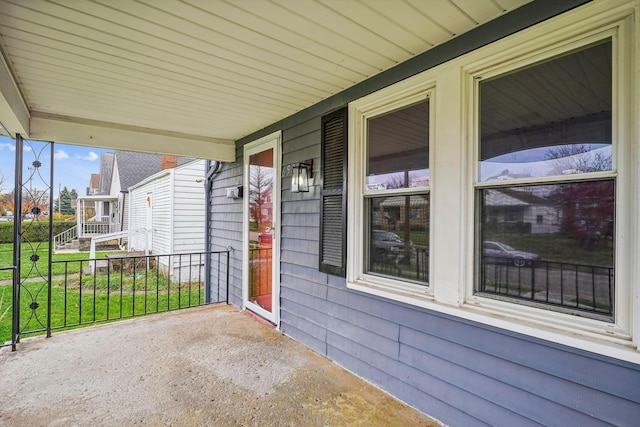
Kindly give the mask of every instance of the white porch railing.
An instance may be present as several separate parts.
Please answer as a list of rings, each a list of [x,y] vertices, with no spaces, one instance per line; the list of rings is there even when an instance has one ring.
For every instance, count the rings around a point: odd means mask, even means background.
[[[78,237],[77,226],[74,226],[55,236],[54,237],[54,248],[57,248],[62,245]]]
[[[104,234],[112,232],[111,228],[111,224],[108,222],[86,222],[82,224],[82,231],[81,236],[89,235],[93,235]]]

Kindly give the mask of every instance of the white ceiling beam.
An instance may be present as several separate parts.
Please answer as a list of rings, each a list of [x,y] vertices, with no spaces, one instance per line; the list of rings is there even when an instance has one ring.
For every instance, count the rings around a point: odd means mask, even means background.
[[[4,52],[0,51],[0,123],[6,132],[0,129],[0,133],[9,133],[13,138],[17,132],[25,137],[29,135],[29,120],[30,116],[28,108],[8,65],[5,59]]]
[[[234,162],[236,158],[234,141],[206,137],[175,132],[170,132],[140,127],[49,114],[37,112],[32,112],[30,123],[31,132],[29,137],[33,140],[50,141],[66,144],[153,153],[166,154],[229,162]]]

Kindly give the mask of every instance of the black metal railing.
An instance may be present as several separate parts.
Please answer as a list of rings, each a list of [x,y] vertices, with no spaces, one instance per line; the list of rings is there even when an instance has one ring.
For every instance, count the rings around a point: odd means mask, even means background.
[[[370,271],[374,273],[423,282],[428,282],[429,278],[429,251],[427,248],[417,247],[411,250],[409,256],[406,256],[404,252],[400,250],[394,253],[386,253],[385,256],[374,256],[370,264]]]
[[[271,293],[272,290],[270,285],[272,272],[272,246],[252,248],[249,251],[249,294],[250,298],[265,293]],[[268,289],[261,289],[261,287],[265,288],[265,283]]]
[[[610,267],[541,260],[521,260],[517,262],[504,258],[483,257],[481,265],[479,290],[484,293],[498,295],[576,310],[604,315],[609,317],[613,315],[614,281],[614,268]]]
[[[55,330],[140,316],[198,306],[218,302],[229,302],[229,250],[179,254],[151,255],[114,254],[101,259],[60,260],[52,261],[52,269],[64,272],[52,278],[50,324],[48,330]],[[43,332],[46,328],[29,328],[28,324],[20,329],[22,335]],[[204,271],[207,257],[210,271]],[[29,312],[29,307],[23,307],[23,316]]]
[[[0,285],[0,347],[9,346],[13,345],[13,340],[11,339],[13,314],[12,307],[14,303],[13,281],[16,270],[16,266],[12,266],[8,267],[0,267],[0,276],[5,277],[4,272],[10,272],[10,279],[3,280],[4,284]]]

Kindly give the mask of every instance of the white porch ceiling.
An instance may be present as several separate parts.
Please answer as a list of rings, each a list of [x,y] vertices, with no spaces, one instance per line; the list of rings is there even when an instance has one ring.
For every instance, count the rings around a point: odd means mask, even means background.
[[[184,155],[228,161],[235,160],[234,141],[316,103],[529,2],[524,0],[111,0],[0,0],[0,124],[0,133],[73,144]]]

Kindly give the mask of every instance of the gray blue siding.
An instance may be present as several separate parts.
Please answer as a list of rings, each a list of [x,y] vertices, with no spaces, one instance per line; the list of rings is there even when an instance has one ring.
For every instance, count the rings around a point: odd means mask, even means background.
[[[225,198],[224,188],[242,184],[242,145],[277,130],[283,131],[282,165],[313,159],[316,182],[310,194],[291,194],[289,179],[282,179],[280,295],[282,332],[324,355],[402,400],[449,425],[458,426],[486,425],[499,426],[549,425],[553,426],[640,425],[640,366],[416,307],[347,289],[345,279],[318,272],[320,136],[321,117],[353,100],[482,45],[498,39],[582,3],[578,1],[536,1],[531,4],[442,46],[269,127],[238,142],[238,162],[224,167],[213,186],[211,233],[213,249],[232,246],[231,302],[241,305],[242,257],[242,202]]]

